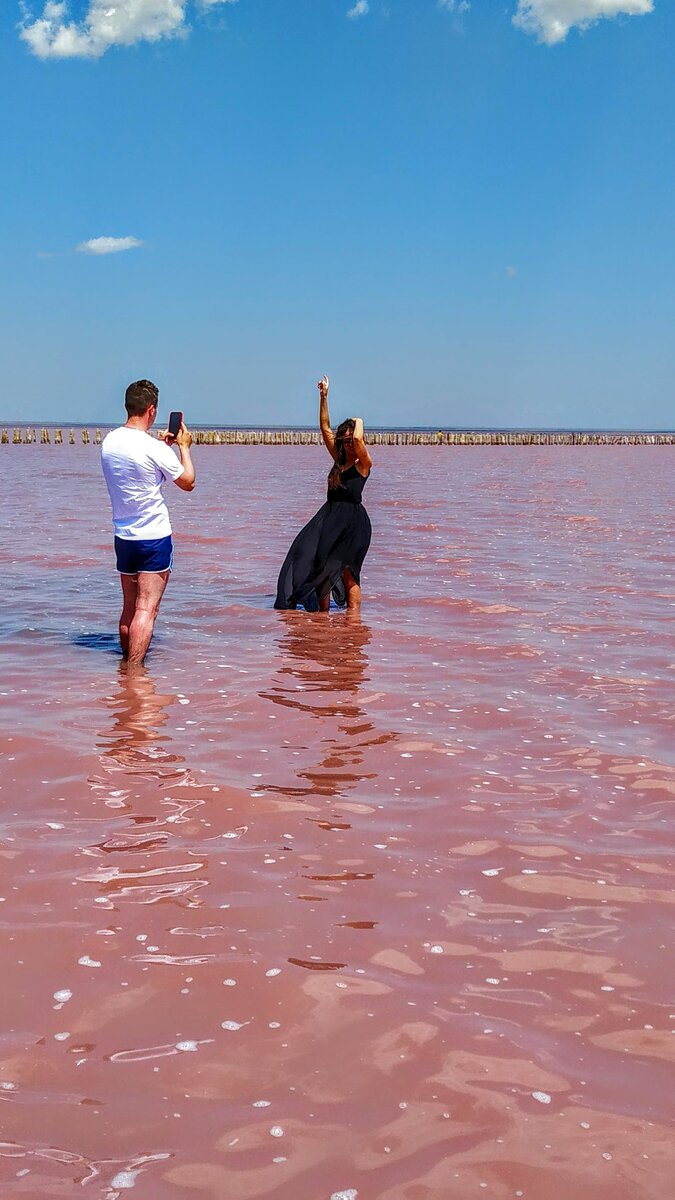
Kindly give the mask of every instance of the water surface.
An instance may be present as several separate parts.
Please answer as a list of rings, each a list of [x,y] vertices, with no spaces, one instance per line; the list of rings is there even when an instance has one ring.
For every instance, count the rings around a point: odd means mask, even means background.
[[[458,1200],[525,1196],[534,1200],[667,1200],[675,1190],[672,1145],[675,1044],[672,942],[675,821],[673,451],[669,447],[379,448],[365,496],[375,532],[365,569],[362,619],[272,611],[277,570],[294,535],[321,502],[328,462],[320,448],[199,447],[196,493],[168,492],[176,534],[176,572],[165,595],[146,674],[131,680],[120,672],[115,633],[119,604],[107,500],[94,447],[3,447],[0,483],[1,824],[0,1178],[3,1196],[157,1200]]]

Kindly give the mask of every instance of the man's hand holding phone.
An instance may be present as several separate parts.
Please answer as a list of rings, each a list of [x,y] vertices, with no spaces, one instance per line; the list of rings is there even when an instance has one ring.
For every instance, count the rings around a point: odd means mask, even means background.
[[[162,436],[164,441],[169,445],[177,444],[179,448],[188,450],[192,444],[192,436],[183,421],[183,413],[179,411],[174,411],[169,414],[168,426],[166,431]]]
[[[195,484],[195,470],[191,459],[190,450],[193,440],[190,432],[183,422],[183,412],[173,412],[169,414],[168,429],[162,436],[167,445],[173,445],[177,447],[183,468],[183,473],[173,481],[182,491],[193,491]]]
[[[168,427],[167,431],[169,435],[175,439],[179,432],[183,422],[183,413],[180,411],[173,411],[169,413]]]
[[[187,450],[191,447],[193,440],[191,433],[184,423],[181,423],[180,428],[175,438],[175,445],[176,443],[181,450]]]

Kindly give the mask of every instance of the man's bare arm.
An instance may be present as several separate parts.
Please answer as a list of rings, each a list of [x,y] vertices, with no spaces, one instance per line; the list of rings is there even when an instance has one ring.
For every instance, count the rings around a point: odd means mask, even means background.
[[[179,451],[180,459],[184,469],[181,475],[173,481],[182,490],[189,492],[193,490],[195,486],[196,477],[194,465],[191,458],[190,449],[192,442],[192,436],[185,425],[181,423],[181,427],[174,441]]]

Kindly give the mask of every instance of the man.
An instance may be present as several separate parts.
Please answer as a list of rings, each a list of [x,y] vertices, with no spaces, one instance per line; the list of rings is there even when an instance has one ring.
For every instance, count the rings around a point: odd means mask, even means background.
[[[116,555],[123,593],[123,608],[119,623],[119,633],[123,656],[134,667],[142,665],[150,644],[155,620],[173,564],[173,547],[169,514],[161,492],[164,481],[171,479],[183,491],[193,491],[195,484],[195,472],[190,453],[192,437],[183,423],[175,439],[181,461],[168,447],[175,440],[166,432],[160,442],[148,433],[157,417],[158,388],[148,380],[139,380],[128,387],[125,394],[126,424],[112,431],[105,437],[102,447],[102,466],[112,505]]]

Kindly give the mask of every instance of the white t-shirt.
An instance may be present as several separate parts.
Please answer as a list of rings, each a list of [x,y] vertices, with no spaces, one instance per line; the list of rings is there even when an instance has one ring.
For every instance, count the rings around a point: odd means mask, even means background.
[[[158,539],[171,534],[171,527],[167,508],[160,489],[167,479],[176,480],[185,469],[171,449],[162,441],[156,440],[144,431],[123,426],[110,432],[103,441],[101,456],[103,472],[112,504],[113,522],[116,536],[128,540]]]

